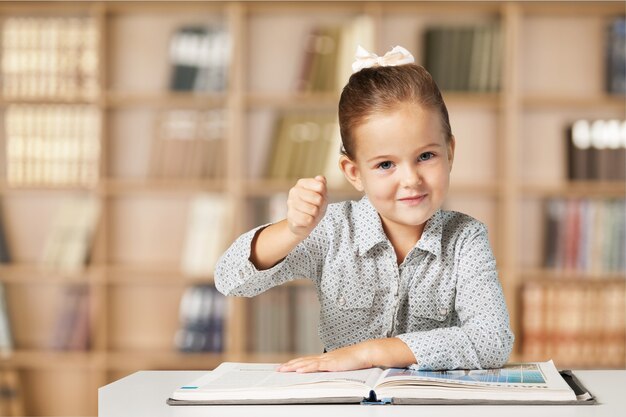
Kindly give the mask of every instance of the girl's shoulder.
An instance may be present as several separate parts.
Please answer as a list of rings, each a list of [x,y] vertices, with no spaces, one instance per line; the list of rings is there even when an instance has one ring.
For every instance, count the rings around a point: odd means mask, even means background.
[[[461,238],[473,236],[479,234],[487,234],[488,230],[485,224],[477,219],[467,214],[456,211],[448,210],[440,210],[439,214],[441,218],[442,228],[443,235],[454,236],[457,238]]]
[[[354,224],[359,215],[359,201],[345,200],[347,201],[342,201],[328,204],[324,218],[324,220],[334,225],[340,224],[345,225]]]

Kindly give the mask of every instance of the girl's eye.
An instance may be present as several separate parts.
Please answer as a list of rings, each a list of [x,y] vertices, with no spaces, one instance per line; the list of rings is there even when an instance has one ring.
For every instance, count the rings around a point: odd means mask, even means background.
[[[421,161],[426,161],[431,159],[435,155],[431,152],[427,152],[423,153],[417,158]]]
[[[383,170],[387,170],[391,168],[392,168],[393,165],[392,162],[388,161],[385,161],[378,164],[378,168]]]

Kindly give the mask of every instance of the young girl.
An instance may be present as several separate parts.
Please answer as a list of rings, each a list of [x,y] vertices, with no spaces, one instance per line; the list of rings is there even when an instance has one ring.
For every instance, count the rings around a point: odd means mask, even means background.
[[[447,110],[438,87],[425,69],[412,63],[414,58],[403,48],[397,47],[382,58],[359,49],[354,73],[343,90],[339,104],[339,121],[343,147],[338,164],[348,181],[365,196],[359,201],[349,201],[328,205],[326,181],[323,176],[300,179],[289,192],[287,219],[251,230],[238,238],[217,263],[215,275],[216,287],[225,295],[252,296],[296,278],[309,278],[316,287],[321,307],[319,334],[326,348],[325,353],[294,359],[280,366],[279,371],[311,372],[352,370],[377,366],[422,369],[492,368],[502,366],[508,359],[514,340],[486,228],[482,223],[464,214],[441,210],[448,188],[455,147]]]

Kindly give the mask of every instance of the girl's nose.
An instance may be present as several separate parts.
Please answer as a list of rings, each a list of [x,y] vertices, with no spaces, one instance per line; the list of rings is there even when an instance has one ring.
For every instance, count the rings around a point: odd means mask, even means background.
[[[401,186],[408,188],[414,187],[419,185],[422,183],[422,179],[421,175],[419,171],[416,167],[405,167],[402,173]]]

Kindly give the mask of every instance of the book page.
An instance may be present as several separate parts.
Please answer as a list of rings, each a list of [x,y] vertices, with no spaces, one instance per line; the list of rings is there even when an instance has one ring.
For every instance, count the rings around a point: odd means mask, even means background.
[[[391,368],[383,372],[377,386],[401,385],[405,384],[422,385],[457,386],[455,387],[470,386],[485,388],[519,388],[562,389],[567,387],[551,361],[547,362],[537,363],[506,364],[500,369],[466,370],[424,371]]]
[[[384,372],[376,386],[375,391],[381,397],[388,397],[408,399],[426,399],[430,398],[490,401],[575,401],[576,397],[573,391],[558,372],[552,361],[544,362],[517,364],[508,364],[498,369],[437,371],[419,371],[404,369],[389,369]]]
[[[293,372],[285,373],[277,372],[278,364],[222,363],[219,367],[196,380],[178,389],[170,397],[175,400],[188,401],[215,401],[220,402],[257,401],[266,402],[270,400],[332,398],[347,398],[359,400],[367,395],[382,372],[379,368],[342,372],[324,372],[300,374]]]
[[[213,372],[215,377],[205,381],[201,388],[225,390],[230,389],[245,389],[258,387],[269,388],[290,387],[298,385],[303,385],[325,383],[336,383],[371,387],[381,373],[381,369],[370,369],[342,372],[322,372],[301,374],[293,372],[284,373],[276,371],[278,364],[266,364],[224,363]]]

